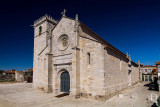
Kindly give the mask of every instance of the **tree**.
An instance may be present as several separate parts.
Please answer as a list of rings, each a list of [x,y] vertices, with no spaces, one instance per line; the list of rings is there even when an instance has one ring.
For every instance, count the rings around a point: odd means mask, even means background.
[[[5,71],[4,70],[0,70],[0,74],[3,74]]]

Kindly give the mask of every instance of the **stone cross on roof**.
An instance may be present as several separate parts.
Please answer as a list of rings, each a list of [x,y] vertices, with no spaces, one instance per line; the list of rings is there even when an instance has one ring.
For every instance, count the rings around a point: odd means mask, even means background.
[[[65,14],[67,10],[63,9],[65,10],[61,13],[63,17],[67,16]]]

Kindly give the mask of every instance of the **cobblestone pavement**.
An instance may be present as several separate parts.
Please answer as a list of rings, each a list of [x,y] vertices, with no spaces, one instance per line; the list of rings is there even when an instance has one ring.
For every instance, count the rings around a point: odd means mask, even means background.
[[[106,101],[101,101],[90,99],[83,98],[77,99],[75,99],[69,96],[64,97],[60,98],[55,98],[52,93],[48,94],[38,90],[36,90],[32,88],[32,84],[28,83],[16,83],[12,84],[0,84],[0,107],[153,107],[153,102],[147,100],[149,94],[154,93],[158,95],[159,97],[160,93],[156,91],[150,91],[147,86],[144,86],[145,83],[138,84],[120,93],[124,94],[123,95],[123,98],[119,98],[118,96],[115,96]]]

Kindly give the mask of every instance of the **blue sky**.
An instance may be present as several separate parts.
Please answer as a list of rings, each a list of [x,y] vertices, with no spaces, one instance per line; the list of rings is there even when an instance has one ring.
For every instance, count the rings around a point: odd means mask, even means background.
[[[155,61],[160,61],[160,47],[159,43],[160,39],[160,0],[86,0],[76,0],[72,1],[68,0],[64,1],[63,0],[59,1],[47,0],[30,1],[32,0],[22,1],[15,0],[13,1],[9,1],[5,0],[5,2],[1,2],[0,11],[0,44],[0,69],[7,70],[11,69],[22,70],[33,67],[33,38],[34,34],[32,26],[33,22],[40,17],[46,14],[46,13],[50,15],[54,18],[58,20],[61,18],[61,13],[65,7],[66,11],[67,9],[66,16],[74,18],[76,13],[78,13],[80,21],[86,25],[103,38],[118,49],[124,53],[128,52],[131,56],[131,59],[136,62],[139,60],[145,65],[153,65]]]

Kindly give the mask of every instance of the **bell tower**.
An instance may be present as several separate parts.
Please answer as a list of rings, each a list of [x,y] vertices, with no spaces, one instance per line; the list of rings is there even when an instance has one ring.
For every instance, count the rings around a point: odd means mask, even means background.
[[[38,88],[43,89],[43,90],[48,92],[49,89],[50,79],[48,76],[50,75],[51,69],[51,65],[50,67],[52,61],[49,60],[52,60],[52,55],[50,55],[51,51],[52,41],[51,36],[52,38],[52,30],[58,22],[54,20],[54,19],[47,15],[45,15],[34,22],[34,54],[33,67],[33,71],[37,73],[33,73],[33,83],[34,87]]]
[[[40,18],[34,22],[34,45],[40,45],[40,47],[36,47],[36,46],[33,47],[37,49],[35,51],[34,49],[34,54],[36,51],[36,55],[40,54],[39,52],[38,54],[38,50],[40,52],[41,50],[48,45],[47,42],[47,41],[49,38],[51,32],[50,32],[51,30],[49,29],[53,29],[57,23],[56,21],[49,16],[47,15],[44,16]],[[41,47],[42,49],[40,49]]]

